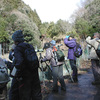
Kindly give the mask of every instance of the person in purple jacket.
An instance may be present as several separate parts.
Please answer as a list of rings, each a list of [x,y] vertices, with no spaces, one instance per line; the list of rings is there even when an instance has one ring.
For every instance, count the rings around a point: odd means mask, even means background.
[[[73,71],[72,77],[73,77],[74,82],[78,82],[77,73],[76,59],[76,57],[74,55],[74,50],[76,47],[76,38],[75,40],[73,35],[69,35],[71,36],[66,36],[66,38],[64,40],[64,44],[69,48],[68,51],[68,57],[71,67]]]

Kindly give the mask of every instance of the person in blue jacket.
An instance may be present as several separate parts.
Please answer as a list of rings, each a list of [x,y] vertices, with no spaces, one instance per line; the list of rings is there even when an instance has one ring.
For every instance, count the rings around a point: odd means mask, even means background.
[[[68,51],[68,57],[71,67],[73,71],[72,77],[73,77],[74,82],[77,82],[78,81],[77,74],[77,70],[76,61],[76,57],[74,55],[74,50],[76,47],[76,39],[74,39],[73,35],[69,35],[71,36],[66,36],[66,38],[64,40],[64,44],[69,48]]]
[[[25,43],[24,40],[23,32],[20,30],[16,31],[15,31],[12,36],[13,42],[14,40],[14,43],[16,46],[14,50],[15,63],[14,67],[15,66],[17,70],[16,75],[16,77],[18,81],[19,87],[18,86],[19,94],[19,100],[42,100],[41,88],[40,83],[38,72],[38,67],[34,68],[34,70],[30,70],[30,66],[28,64],[25,60],[24,54],[23,54],[25,50],[27,47],[28,43]],[[37,66],[36,64],[35,66]]]

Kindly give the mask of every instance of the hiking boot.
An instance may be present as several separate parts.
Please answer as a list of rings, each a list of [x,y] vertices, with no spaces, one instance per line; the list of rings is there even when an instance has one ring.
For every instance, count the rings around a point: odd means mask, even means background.
[[[94,81],[93,80],[92,85],[100,85],[100,81]]]
[[[61,88],[62,91],[66,91],[66,88],[62,87]]]
[[[73,78],[74,83],[77,83],[78,82],[78,78]]]
[[[58,91],[58,89],[53,89],[52,91],[53,93],[57,93]]]

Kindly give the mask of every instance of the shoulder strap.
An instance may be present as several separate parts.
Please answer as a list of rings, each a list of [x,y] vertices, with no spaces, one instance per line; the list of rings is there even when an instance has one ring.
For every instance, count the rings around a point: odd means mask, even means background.
[[[54,45],[53,47],[53,52],[56,51],[57,51],[57,49]]]
[[[94,46],[87,42],[87,44],[91,45],[91,47],[92,47],[96,50]]]
[[[55,59],[57,65],[58,60],[57,59],[57,54],[56,53],[57,49],[54,45],[53,47],[53,51],[52,49],[54,55],[54,59]]]

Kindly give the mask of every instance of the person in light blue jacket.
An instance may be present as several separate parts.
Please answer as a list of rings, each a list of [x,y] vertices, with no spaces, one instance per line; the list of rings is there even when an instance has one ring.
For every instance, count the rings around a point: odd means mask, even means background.
[[[73,71],[73,75],[72,75],[74,82],[78,82],[77,73],[76,59],[76,57],[74,55],[74,51],[76,48],[76,39],[74,39],[74,38],[71,34],[70,36],[66,36],[66,38],[64,40],[64,44],[69,48],[68,51],[68,57],[71,67]]]

